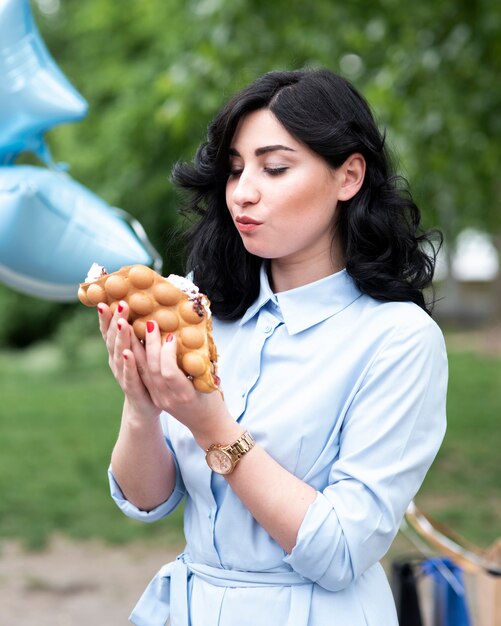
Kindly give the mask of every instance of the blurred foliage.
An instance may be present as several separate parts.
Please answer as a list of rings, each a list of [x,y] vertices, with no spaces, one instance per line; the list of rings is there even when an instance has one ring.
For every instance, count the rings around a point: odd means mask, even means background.
[[[74,305],[57,303],[23,295],[0,284],[0,346],[5,345],[21,348],[29,345],[41,337],[49,336],[57,329],[59,324],[68,313],[75,308]]]
[[[400,160],[400,169],[410,181],[427,226],[439,225],[451,239],[466,225],[500,231],[499,188],[501,84],[498,77],[501,54],[501,5],[483,0],[450,0],[403,3],[398,0],[335,2],[331,0],[316,0],[306,3],[295,0],[189,0],[181,3],[174,0],[32,0],[38,26],[58,65],[91,105],[88,116],[81,122],[52,130],[47,136],[55,160],[70,163],[71,175],[112,204],[127,210],[140,220],[155,246],[164,257],[166,271],[182,271],[177,237],[179,197],[169,183],[170,170],[177,159],[190,159],[205,133],[208,122],[229,95],[265,71],[323,65],[349,78],[366,95]],[[0,337],[0,345],[10,340],[4,332]]]
[[[0,440],[3,444],[0,459],[0,539],[18,538],[31,548],[42,548],[55,531],[74,538],[100,537],[110,542],[118,543],[136,539],[155,539],[161,546],[182,542],[182,509],[177,510],[167,525],[141,524],[123,516],[110,499],[106,471],[117,432],[123,396],[107,367],[104,347],[100,339],[90,337],[80,329],[79,338],[84,339],[78,349],[78,360],[58,347],[56,342],[38,344],[22,351],[0,352],[0,395],[2,399],[0,427]],[[83,312],[93,317],[88,309]]]
[[[358,0],[347,3],[317,0],[308,3],[280,0],[194,0],[181,3],[171,0],[86,0],[62,0],[57,13],[39,15],[38,22],[47,44],[71,81],[90,102],[90,114],[82,123],[57,129],[48,136],[56,158],[71,163],[73,175],[112,202],[136,215],[164,253],[167,231],[175,222],[176,197],[167,180],[174,161],[191,157],[205,134],[207,122],[230,94],[265,71],[322,64],[350,78],[365,94],[397,148],[429,223],[441,222],[444,202],[457,212],[458,227],[477,222],[492,228],[500,228],[500,212],[494,210],[500,183],[496,166],[500,162],[501,84],[495,80],[501,57],[501,5],[484,1],[448,0],[408,4],[393,0],[376,3]]]

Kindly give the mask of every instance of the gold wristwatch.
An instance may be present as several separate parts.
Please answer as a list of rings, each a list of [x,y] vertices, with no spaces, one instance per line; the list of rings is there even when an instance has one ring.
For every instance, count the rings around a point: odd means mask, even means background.
[[[226,475],[231,473],[240,459],[254,446],[255,442],[252,436],[249,432],[245,432],[242,436],[233,443],[228,445],[216,444],[211,445],[206,451],[206,461],[212,471],[219,474]]]

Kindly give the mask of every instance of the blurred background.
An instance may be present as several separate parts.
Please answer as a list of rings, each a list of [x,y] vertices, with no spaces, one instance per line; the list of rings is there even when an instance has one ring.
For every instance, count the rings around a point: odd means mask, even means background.
[[[399,171],[408,179],[426,228],[440,228],[445,238],[437,271],[435,317],[445,333],[450,358],[449,427],[445,442],[416,502],[426,511],[483,549],[500,536],[501,507],[499,466],[501,402],[501,209],[500,205],[501,111],[501,5],[483,0],[424,0],[410,4],[395,0],[335,2],[331,0],[185,0],[31,0],[31,8],[42,37],[59,67],[90,105],[83,120],[51,129],[45,136],[55,162],[69,163],[71,176],[113,206],[126,210],[139,220],[163,261],[164,273],[183,272],[177,233],[182,226],[177,213],[180,199],[168,181],[175,161],[191,159],[214,114],[229,95],[265,71],[323,65],[350,79],[367,98],[398,157]],[[35,559],[58,546],[61,561],[76,561],[86,553],[98,560],[108,549],[118,560],[129,549],[130,561],[115,561],[114,577],[153,553],[159,565],[183,543],[181,514],[155,525],[142,525],[124,518],[109,498],[106,471],[119,422],[120,393],[107,370],[106,356],[98,337],[96,312],[76,303],[62,303],[31,297],[0,283],[0,547],[0,569],[9,557]],[[70,588],[63,581],[48,583],[39,560],[38,574],[19,574],[16,589],[30,599],[45,598],[50,624],[126,623],[121,612],[105,620],[81,622],[69,611],[59,621],[55,612],[80,593],[100,595],[99,585]],[[134,583],[130,601],[115,589],[115,601],[129,609],[144,585]],[[41,164],[33,155],[21,153],[15,164]],[[0,589],[9,590],[6,570],[0,570]],[[87,547],[77,554],[74,542]],[[156,568],[148,567],[147,581]]]

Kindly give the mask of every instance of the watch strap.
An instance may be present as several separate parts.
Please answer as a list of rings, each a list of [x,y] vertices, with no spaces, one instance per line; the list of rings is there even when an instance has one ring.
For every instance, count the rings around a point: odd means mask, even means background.
[[[212,470],[221,473],[228,474],[232,472],[241,458],[254,447],[255,441],[251,434],[246,430],[236,441],[231,444],[212,444],[206,451],[206,459]],[[224,453],[231,463],[231,467],[226,471],[222,472],[212,464],[209,459],[211,452],[215,451],[216,449]]]
[[[235,462],[236,462],[254,446],[255,441],[251,434],[247,430],[243,435],[232,444],[224,446],[222,445],[217,447],[231,454]]]

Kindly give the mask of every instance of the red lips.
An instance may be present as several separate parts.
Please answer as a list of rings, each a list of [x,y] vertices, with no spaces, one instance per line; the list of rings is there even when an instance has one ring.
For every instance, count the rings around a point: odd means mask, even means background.
[[[262,223],[248,216],[244,215],[240,215],[235,218],[235,224],[238,231],[243,234],[249,234],[259,229]]]
[[[242,215],[244,216],[238,216],[234,219],[237,223],[246,225],[247,224],[259,225],[262,223],[248,216]]]

